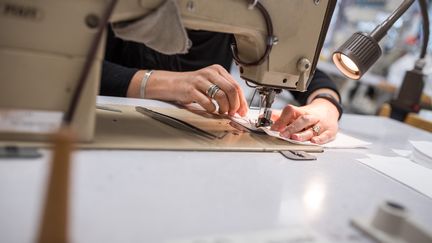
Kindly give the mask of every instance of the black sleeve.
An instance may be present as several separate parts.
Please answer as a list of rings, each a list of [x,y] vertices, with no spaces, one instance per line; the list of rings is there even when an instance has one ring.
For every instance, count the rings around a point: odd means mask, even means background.
[[[102,73],[100,91],[100,95],[111,96],[117,96],[124,97],[126,96],[128,87],[131,80],[134,75],[139,69],[126,67],[107,61],[103,61]]]
[[[291,93],[299,104],[302,105],[306,105],[307,100],[309,96],[310,95],[315,91],[322,88],[325,88],[333,90],[338,94],[339,98],[339,100],[341,100],[339,92],[334,82],[323,72],[317,69],[316,69],[315,73],[308,87],[306,92],[303,92],[291,91]]]

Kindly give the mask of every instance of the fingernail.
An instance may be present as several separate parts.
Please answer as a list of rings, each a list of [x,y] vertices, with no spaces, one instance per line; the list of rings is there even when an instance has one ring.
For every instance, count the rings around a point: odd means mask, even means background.
[[[295,134],[294,134],[290,137],[294,140],[301,140],[301,135]]]
[[[313,138],[310,140],[314,143],[318,144],[320,141],[318,138]]]

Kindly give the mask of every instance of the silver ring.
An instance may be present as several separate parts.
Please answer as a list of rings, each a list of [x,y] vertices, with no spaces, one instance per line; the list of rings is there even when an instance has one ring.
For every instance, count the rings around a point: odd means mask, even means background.
[[[207,96],[211,98],[211,99],[215,99],[214,98],[216,94],[220,89],[216,84],[211,85],[209,88],[208,88],[206,92]]]
[[[321,129],[322,128],[318,125],[314,125],[312,128],[312,132],[313,131],[315,135],[319,135],[319,133]]]

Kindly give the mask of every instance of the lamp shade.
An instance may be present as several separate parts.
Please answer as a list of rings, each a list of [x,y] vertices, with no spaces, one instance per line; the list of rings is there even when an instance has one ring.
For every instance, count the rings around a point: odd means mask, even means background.
[[[381,49],[378,43],[374,38],[367,34],[359,32],[352,35],[342,46],[333,53],[333,61],[339,70],[346,76],[351,79],[359,80],[365,72],[375,63],[382,53]]]

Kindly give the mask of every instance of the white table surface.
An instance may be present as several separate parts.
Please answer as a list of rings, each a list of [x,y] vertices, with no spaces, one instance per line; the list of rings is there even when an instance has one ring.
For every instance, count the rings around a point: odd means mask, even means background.
[[[389,119],[369,116],[344,115],[340,123],[342,132],[373,143],[370,149],[329,150],[317,155],[318,161],[301,162],[288,160],[277,153],[147,151],[88,150],[76,152],[73,157],[71,200],[71,237],[73,242],[165,242],[171,239],[208,235],[246,232],[304,226],[308,227],[327,237],[333,242],[372,242],[349,224],[352,217],[366,217],[373,214],[377,206],[386,199],[402,203],[420,223],[432,228],[432,199],[425,196],[398,182],[356,161],[367,153],[396,156],[390,149],[405,149],[409,147],[408,140],[432,140],[432,134],[419,130]],[[49,151],[43,150],[44,158],[29,160],[0,160],[0,242],[33,242],[36,235],[48,173]],[[167,104],[154,101],[99,97],[98,103],[115,103],[159,106]]]

